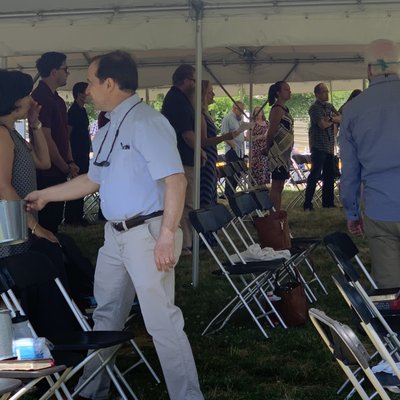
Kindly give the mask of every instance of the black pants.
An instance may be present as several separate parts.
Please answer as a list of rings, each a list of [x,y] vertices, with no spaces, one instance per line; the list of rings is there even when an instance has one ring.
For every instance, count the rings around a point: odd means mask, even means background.
[[[334,155],[315,149],[311,149],[311,170],[307,180],[307,185],[305,193],[305,197],[304,208],[312,208],[312,201],[315,191],[317,183],[321,177],[321,171],[322,173],[322,181],[323,185],[322,190],[322,207],[332,207],[334,204],[334,180],[335,176],[334,169]]]
[[[38,214],[39,221],[40,225],[49,230],[55,234],[57,233],[58,227],[61,223],[63,218],[64,202],[51,202],[46,205]],[[49,177],[38,174],[37,181],[37,185],[39,190],[65,182],[67,180],[63,177]]]
[[[235,190],[237,186],[237,182],[233,176],[232,177],[228,177],[226,178],[231,185],[230,185],[226,183],[225,186],[224,192],[226,197],[228,197],[232,196],[235,192]],[[239,161],[240,159],[234,149],[231,149],[225,153],[225,161],[228,163]],[[232,184],[233,190],[231,187]]]

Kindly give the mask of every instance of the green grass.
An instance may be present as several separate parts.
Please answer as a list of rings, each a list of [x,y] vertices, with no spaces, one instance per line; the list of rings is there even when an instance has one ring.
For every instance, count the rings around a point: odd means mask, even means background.
[[[269,340],[263,337],[247,314],[241,313],[234,317],[222,331],[203,337],[201,332],[209,321],[232,295],[232,291],[225,279],[216,277],[209,273],[216,267],[205,249],[200,251],[200,285],[194,289],[191,284],[191,257],[182,258],[176,268],[176,302],[182,309],[185,317],[186,327],[196,361],[202,389],[207,400],[324,400],[337,399],[336,390],[344,382],[344,376],[309,321],[304,327],[285,330],[280,327],[268,330]],[[339,208],[334,209],[317,209],[312,213],[305,213],[300,209],[289,209],[289,223],[294,236],[312,236],[321,237],[336,230],[345,230],[345,221],[343,213]],[[318,273],[327,287],[329,294],[325,295],[317,287],[318,302],[312,306],[324,310],[329,315],[346,323],[351,322],[351,313],[340,297],[330,277],[337,269],[324,247],[320,246],[314,253],[313,258]],[[164,384],[156,386],[144,366],[140,367],[130,374],[128,379],[141,400],[168,399]],[[94,261],[103,239],[102,224],[98,224],[84,228],[69,228],[65,230],[76,238],[79,245]],[[140,315],[134,321],[133,328],[137,336],[137,340],[159,375],[161,376],[160,366],[150,339],[146,334]],[[127,366],[134,360],[126,348],[123,356],[119,358],[119,363]],[[356,242],[362,250],[363,260],[367,259],[366,242],[361,239]],[[289,191],[285,193],[284,202],[294,195]]]

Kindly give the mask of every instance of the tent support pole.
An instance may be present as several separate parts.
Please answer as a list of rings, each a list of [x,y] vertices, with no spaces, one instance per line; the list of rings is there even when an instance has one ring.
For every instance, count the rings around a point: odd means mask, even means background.
[[[196,86],[195,119],[195,147],[194,156],[194,186],[193,201],[194,209],[198,209],[200,206],[200,181],[201,159],[201,92],[202,70],[202,16],[203,2],[191,5],[195,8],[196,16]],[[192,255],[192,283],[194,288],[197,288],[199,284],[199,235],[192,229],[193,234]]]
[[[249,82],[250,80],[249,89],[249,114],[250,120],[252,119],[253,111],[253,105],[254,73],[254,64],[250,63],[249,66]],[[248,131],[249,147],[249,167],[251,170],[252,162],[252,151],[251,151],[253,144],[253,135],[251,134],[251,130]]]
[[[229,92],[228,92],[220,81],[205,63],[204,62],[203,66],[206,71],[214,80],[224,92],[227,95],[240,111],[245,117],[249,118],[244,111],[239,107],[234,99]]]

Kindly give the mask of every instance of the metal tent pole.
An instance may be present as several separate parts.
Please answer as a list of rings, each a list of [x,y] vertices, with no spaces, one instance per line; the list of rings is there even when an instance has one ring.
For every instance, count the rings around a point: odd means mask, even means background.
[[[194,197],[193,201],[194,209],[198,209],[200,206],[200,180],[201,158],[201,91],[202,69],[202,19],[203,5],[202,1],[192,1],[192,6],[196,14],[196,78],[196,90],[195,119],[195,130],[194,175],[195,182],[194,189]],[[199,283],[199,235],[193,230],[192,259],[192,281],[193,287],[197,288]]]

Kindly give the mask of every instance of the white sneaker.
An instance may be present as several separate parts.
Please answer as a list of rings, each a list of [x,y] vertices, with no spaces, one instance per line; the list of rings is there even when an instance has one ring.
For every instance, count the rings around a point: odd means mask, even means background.
[[[281,297],[277,296],[272,292],[267,292],[268,299],[272,302],[280,301],[281,299]]]

